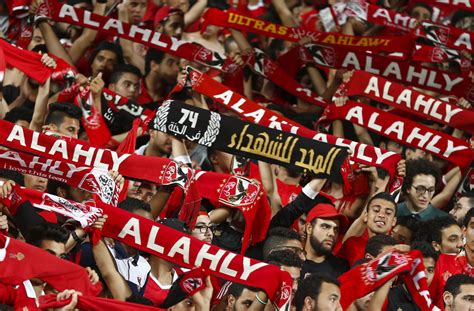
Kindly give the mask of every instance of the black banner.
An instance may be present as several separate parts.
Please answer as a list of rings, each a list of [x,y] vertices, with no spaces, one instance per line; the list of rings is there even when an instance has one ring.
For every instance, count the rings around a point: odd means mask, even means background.
[[[192,141],[202,145],[240,156],[259,160],[301,170],[307,170],[319,176],[323,176],[338,182],[343,182],[340,170],[343,163],[348,156],[347,149],[333,145],[310,139],[222,115],[182,103],[178,101],[168,100],[158,109],[154,120],[149,124],[150,128]]]

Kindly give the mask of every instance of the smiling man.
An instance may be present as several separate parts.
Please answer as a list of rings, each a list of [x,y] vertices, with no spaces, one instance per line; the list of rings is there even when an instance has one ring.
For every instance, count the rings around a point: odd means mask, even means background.
[[[338,253],[338,257],[342,258],[348,261],[351,266],[358,260],[364,257],[364,249],[369,238],[379,234],[384,234],[388,235],[396,223],[396,204],[392,196],[388,193],[384,192],[380,192],[370,199],[367,205],[367,211],[363,220],[367,227],[367,230],[360,236],[352,236],[346,240]]]

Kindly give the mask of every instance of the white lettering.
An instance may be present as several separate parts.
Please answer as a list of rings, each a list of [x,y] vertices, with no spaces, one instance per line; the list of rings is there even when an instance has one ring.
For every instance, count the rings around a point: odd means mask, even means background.
[[[125,238],[125,236],[130,235],[134,236],[135,244],[140,245],[141,245],[140,227],[139,220],[139,219],[131,217],[129,220],[118,235],[119,238]]]

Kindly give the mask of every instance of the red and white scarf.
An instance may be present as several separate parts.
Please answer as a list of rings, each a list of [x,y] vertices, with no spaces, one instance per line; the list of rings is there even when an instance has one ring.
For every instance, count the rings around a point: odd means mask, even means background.
[[[470,165],[473,157],[473,152],[468,144],[464,141],[415,122],[355,101],[348,101],[345,105],[341,106],[332,105],[326,108],[324,115],[319,122],[325,122],[335,120],[345,120],[361,126],[402,144],[405,144],[425,151],[436,156],[449,161],[464,170]]]
[[[433,97],[412,89],[388,80],[363,71],[355,71],[353,76],[346,85],[346,95],[351,96],[353,95],[366,97],[402,110],[407,111],[414,115],[425,118],[466,131],[474,135],[474,111],[457,107]]]

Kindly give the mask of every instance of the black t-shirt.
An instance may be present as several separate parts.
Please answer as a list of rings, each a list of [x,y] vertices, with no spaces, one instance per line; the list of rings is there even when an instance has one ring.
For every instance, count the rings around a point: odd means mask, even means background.
[[[388,300],[387,311],[391,310],[394,311],[401,311],[399,310],[408,311],[422,311],[416,304],[411,296],[405,289],[402,285],[397,285],[399,286],[393,287],[389,290],[388,296]]]
[[[347,261],[343,259],[336,257],[332,255],[327,256],[325,260],[321,263],[317,263],[311,260],[307,260],[303,262],[301,273],[301,278],[303,279],[307,273],[312,274],[312,273],[323,274],[334,278],[338,278],[342,274],[349,270],[349,265]]]

